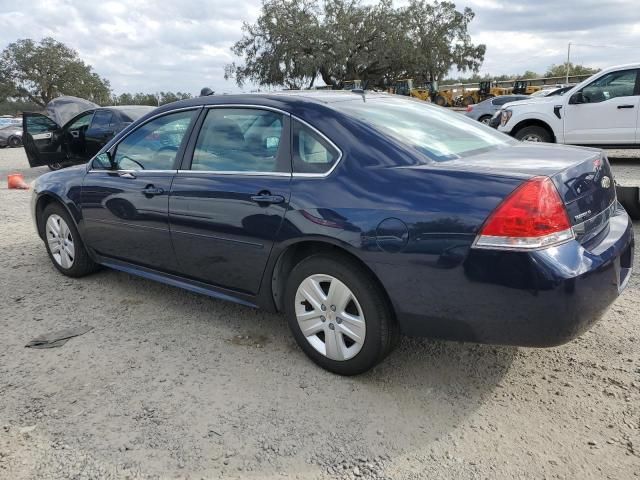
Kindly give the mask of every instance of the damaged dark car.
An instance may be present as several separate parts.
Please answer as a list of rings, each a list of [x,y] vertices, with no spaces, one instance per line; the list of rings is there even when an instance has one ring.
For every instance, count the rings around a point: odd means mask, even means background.
[[[151,106],[119,106],[101,107],[90,101],[70,96],[61,96],[49,102],[44,113],[27,112],[23,114],[23,143],[30,166],[35,167],[47,165],[52,171],[73,165],[85,163],[91,158],[121,130],[155,108]]]

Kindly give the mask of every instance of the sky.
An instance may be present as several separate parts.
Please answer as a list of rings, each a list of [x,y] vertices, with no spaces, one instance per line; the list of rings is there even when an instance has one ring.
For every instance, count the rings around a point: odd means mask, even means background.
[[[224,80],[224,66],[235,60],[230,51],[231,45],[241,37],[243,21],[252,22],[259,16],[261,0],[189,0],[167,1],[132,0],[95,2],[83,0],[0,0],[0,50],[19,38],[40,39],[49,35],[77,50],[82,59],[93,66],[95,71],[109,80],[115,93],[132,92],[185,91],[196,95],[205,85],[220,93],[239,91],[234,82]],[[480,73],[501,74],[519,73],[529,70],[544,72],[549,65],[566,61],[567,43],[572,42],[571,62],[600,67],[640,61],[640,11],[635,0],[454,0],[458,8],[470,7],[477,14],[470,27],[473,42],[487,44],[487,52]]]

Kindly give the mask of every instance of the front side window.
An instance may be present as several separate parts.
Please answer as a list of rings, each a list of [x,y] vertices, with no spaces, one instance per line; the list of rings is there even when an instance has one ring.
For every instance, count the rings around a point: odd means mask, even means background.
[[[286,153],[287,149],[283,148],[284,116],[279,113],[267,110],[244,108],[213,108],[208,111],[198,136],[190,169],[198,171],[227,172],[290,172],[290,161]]]
[[[293,169],[294,173],[304,173],[323,174],[328,172],[338,160],[339,156],[338,151],[316,132],[302,123],[294,121],[293,140]]]
[[[626,70],[622,71],[612,72],[601,77],[582,89],[583,101],[586,103],[598,103],[619,97],[633,96],[635,93],[637,70]]]
[[[113,168],[117,170],[171,170],[176,168],[176,157],[194,116],[195,110],[178,112],[162,116],[151,120],[135,130],[121,141],[117,146],[111,162]]]
[[[109,111],[105,110],[99,110],[95,112],[91,125],[92,130],[107,130],[110,126],[113,114]]]

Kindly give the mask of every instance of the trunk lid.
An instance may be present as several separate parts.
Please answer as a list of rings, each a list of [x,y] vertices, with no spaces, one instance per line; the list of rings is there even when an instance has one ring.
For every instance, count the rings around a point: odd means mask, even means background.
[[[543,144],[520,143],[513,146],[476,155],[439,163],[438,167],[478,171],[484,170],[503,175],[520,177],[524,180],[537,176],[547,176],[552,179],[566,207],[570,222],[574,228],[578,240],[584,243],[599,233],[607,224],[616,200],[615,185],[609,161],[600,149]]]

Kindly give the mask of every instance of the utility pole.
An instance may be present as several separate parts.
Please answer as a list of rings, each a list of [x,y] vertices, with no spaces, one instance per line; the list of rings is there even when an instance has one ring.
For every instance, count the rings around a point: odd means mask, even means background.
[[[569,82],[569,78],[570,62],[570,58],[571,42],[569,42],[568,45],[567,55],[566,74],[566,84],[570,83]]]

